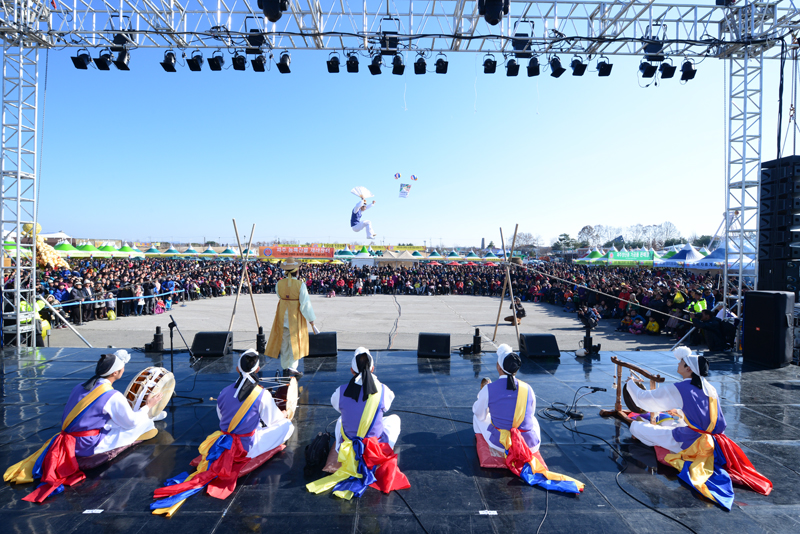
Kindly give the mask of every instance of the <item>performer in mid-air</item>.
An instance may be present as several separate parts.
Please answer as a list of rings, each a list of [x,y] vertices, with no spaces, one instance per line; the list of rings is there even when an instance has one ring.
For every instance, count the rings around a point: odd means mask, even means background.
[[[350,223],[353,231],[358,232],[365,228],[367,239],[374,239],[377,235],[373,232],[371,221],[367,220],[362,220],[363,213],[374,205],[375,201],[370,204],[366,199],[373,196],[367,189],[362,186],[357,186],[350,191],[361,199],[352,210]]]

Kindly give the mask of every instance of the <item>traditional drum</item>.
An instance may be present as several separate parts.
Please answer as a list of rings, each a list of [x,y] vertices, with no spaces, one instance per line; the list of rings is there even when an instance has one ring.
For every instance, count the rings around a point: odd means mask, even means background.
[[[287,413],[287,419],[292,420],[298,403],[299,395],[297,380],[293,377],[288,378],[277,377],[260,381],[263,388],[269,390],[277,407]]]
[[[127,387],[124,394],[133,411],[138,411],[141,406],[145,405],[149,397],[159,393],[163,394],[162,399],[154,406],[149,409],[149,418],[153,418],[162,412],[170,400],[173,394],[175,386],[174,375],[166,369],[161,367],[149,367],[135,375]]]

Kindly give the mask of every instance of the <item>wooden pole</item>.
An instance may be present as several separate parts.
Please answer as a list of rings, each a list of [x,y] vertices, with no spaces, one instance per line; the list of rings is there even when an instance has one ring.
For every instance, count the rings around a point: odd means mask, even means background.
[[[510,268],[508,264],[506,264],[506,276],[508,283],[510,298],[512,306],[516,336],[517,344],[519,350],[519,333],[518,322],[516,316],[516,309],[513,307],[515,303],[514,301],[513,288],[510,277]],[[512,239],[512,243],[509,261],[513,258],[514,248],[515,250],[515,244],[518,228],[518,224],[516,224],[515,227],[514,235]]]
[[[235,315],[240,294],[246,272],[246,264],[243,268],[234,302],[231,319],[229,325],[228,331],[232,331],[232,328],[234,323]],[[238,232],[238,228],[234,217],[233,224],[237,239],[237,243],[239,243],[240,249],[241,253],[241,247],[239,241]],[[251,239],[252,241],[252,234]]]
[[[496,338],[496,335],[503,306],[504,298],[505,293],[508,282],[508,276],[504,277],[504,281],[501,293],[501,299],[496,321],[496,323],[492,340],[494,342]],[[503,243],[504,257],[505,255],[505,248],[503,240],[503,231],[500,227],[501,241]]]
[[[250,281],[249,276],[246,277],[250,298],[254,313],[257,325],[257,328],[260,328],[260,323],[254,299],[252,287]],[[247,260],[244,254],[239,237],[237,231],[237,243],[239,247],[240,252],[240,256],[243,262],[243,274],[247,272]],[[251,229],[250,237],[247,248],[249,253],[252,243],[255,227],[255,222]]]

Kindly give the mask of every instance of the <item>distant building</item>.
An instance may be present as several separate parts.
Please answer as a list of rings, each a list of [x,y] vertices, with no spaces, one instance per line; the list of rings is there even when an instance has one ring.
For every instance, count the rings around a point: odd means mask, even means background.
[[[485,247],[485,238],[482,238],[481,243],[481,249],[484,249]]]

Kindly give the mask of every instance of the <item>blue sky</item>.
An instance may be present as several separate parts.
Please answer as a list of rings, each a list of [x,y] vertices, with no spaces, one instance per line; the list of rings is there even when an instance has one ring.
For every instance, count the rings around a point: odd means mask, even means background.
[[[348,192],[355,185],[367,186],[376,196],[376,208],[368,212],[381,242],[478,246],[482,238],[498,242],[500,226],[541,235],[546,242],[564,231],[574,236],[586,223],[622,226],[673,221],[684,234],[711,234],[721,222],[724,205],[724,112],[723,62],[710,58],[699,64],[696,79],[682,86],[677,77],[656,87],[639,88],[636,58],[612,58],[613,73],[605,79],[589,71],[582,77],[551,78],[546,70],[537,78],[508,77],[499,64],[496,75],[483,75],[480,54],[449,54],[449,74],[414,76],[410,55],[405,76],[370,75],[363,57],[359,74],[327,74],[324,52],[293,52],[290,74],[225,71],[193,73],[183,66],[174,74],[162,71],[160,51],[133,50],[130,72],[73,69],[69,51],[50,52],[39,219],[45,232],[62,230],[77,237],[180,242],[208,240],[235,242],[231,218],[236,217],[242,235],[256,222],[255,240],[292,239],[302,242],[366,241],[364,233],[354,234],[349,227],[349,213],[357,199]],[[763,159],[774,158],[777,105],[777,61],[765,70]],[[413,183],[408,199],[398,198],[399,183]],[[787,65],[786,99],[790,90],[790,69]]]

